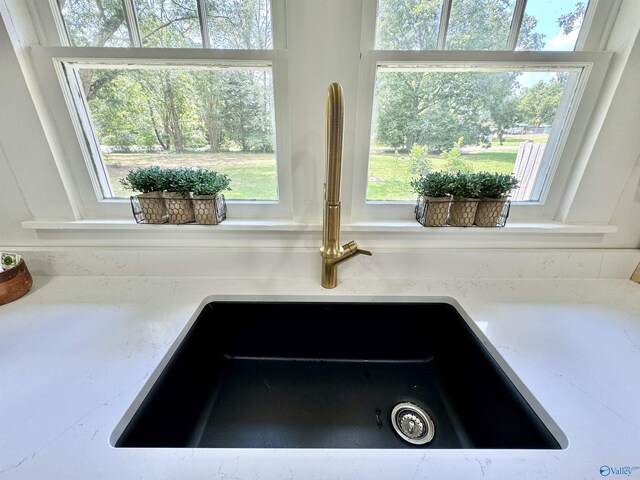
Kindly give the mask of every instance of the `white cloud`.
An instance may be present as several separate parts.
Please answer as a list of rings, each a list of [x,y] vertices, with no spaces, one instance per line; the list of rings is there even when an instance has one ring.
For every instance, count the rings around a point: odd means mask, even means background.
[[[561,30],[552,38],[548,41],[543,50],[564,51],[570,51],[574,49],[580,30],[579,25],[575,28],[567,35]]]

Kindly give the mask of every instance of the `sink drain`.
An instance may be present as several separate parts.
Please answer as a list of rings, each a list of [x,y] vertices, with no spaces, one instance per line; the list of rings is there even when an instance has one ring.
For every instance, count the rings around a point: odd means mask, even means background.
[[[391,421],[394,428],[398,435],[406,441],[413,444],[420,445],[426,444],[433,439],[435,432],[434,424],[429,415],[421,407],[409,402],[403,402],[396,405],[393,409],[391,415]]]

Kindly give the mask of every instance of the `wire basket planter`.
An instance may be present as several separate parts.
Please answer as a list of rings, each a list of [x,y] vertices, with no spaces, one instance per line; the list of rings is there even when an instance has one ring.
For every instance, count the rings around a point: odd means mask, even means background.
[[[227,209],[226,201],[223,194],[216,195],[180,198],[165,198],[164,196],[152,198],[146,198],[140,195],[130,197],[132,212],[136,223],[143,224],[188,224],[217,225],[226,219]]]
[[[507,199],[451,199],[451,197],[432,197],[418,196],[414,210],[416,220],[425,227],[450,227],[454,226],[469,227],[504,227],[509,215],[511,201]]]

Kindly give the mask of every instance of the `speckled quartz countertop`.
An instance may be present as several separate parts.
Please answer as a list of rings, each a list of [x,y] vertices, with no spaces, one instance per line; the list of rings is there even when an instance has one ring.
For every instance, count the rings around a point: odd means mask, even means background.
[[[30,294],[0,308],[0,479],[307,479],[557,479],[640,478],[640,286],[626,279],[509,279],[381,280],[343,279],[336,290],[323,290],[316,279],[234,279],[125,277],[36,276]],[[110,437],[141,390],[201,304],[214,293],[221,298],[255,296],[279,299],[302,296],[317,299],[411,297],[418,301],[445,296],[456,300],[568,439],[568,448],[558,450],[435,450],[411,448],[397,450],[215,449],[169,449],[113,448]]]

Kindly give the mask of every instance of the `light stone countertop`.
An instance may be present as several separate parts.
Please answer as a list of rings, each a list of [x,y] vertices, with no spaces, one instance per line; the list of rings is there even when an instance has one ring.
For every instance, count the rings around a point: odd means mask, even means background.
[[[610,467],[608,478],[640,478],[640,285],[624,279],[509,279],[381,280],[344,279],[335,290],[323,290],[315,278],[243,279],[128,277],[35,276],[33,289],[23,298],[0,307],[0,479],[63,480],[132,479],[394,479],[599,479],[601,467]],[[214,294],[226,297],[259,296],[332,298],[413,297],[418,301],[443,296],[455,299],[471,318],[568,439],[569,447],[562,450],[435,450],[410,448],[397,450],[241,449],[176,449],[114,448],[109,442],[114,429],[205,298]]]

